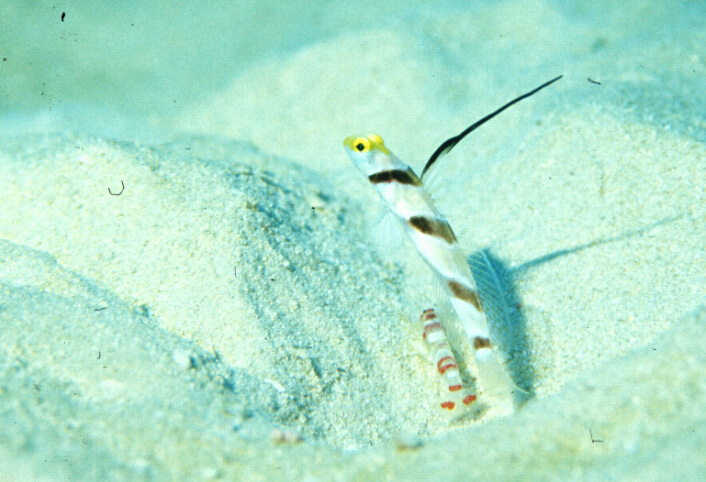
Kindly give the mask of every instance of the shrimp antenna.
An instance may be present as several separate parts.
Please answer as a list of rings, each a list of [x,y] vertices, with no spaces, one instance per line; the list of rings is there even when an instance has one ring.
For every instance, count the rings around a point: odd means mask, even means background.
[[[423,178],[425,174],[434,163],[441,157],[449,152],[466,136],[471,132],[509,107],[518,102],[532,95],[563,77],[562,74],[529,92],[516,98],[495,111],[479,120],[459,134],[444,141],[434,152],[427,162],[420,177]]]

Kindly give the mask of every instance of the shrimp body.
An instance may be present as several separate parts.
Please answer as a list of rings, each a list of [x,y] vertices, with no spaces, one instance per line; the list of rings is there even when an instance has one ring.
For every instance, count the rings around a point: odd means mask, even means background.
[[[422,336],[424,343],[436,366],[443,383],[445,394],[440,407],[451,412],[456,409],[471,406],[477,397],[465,389],[460,373],[458,364],[447,337],[446,331],[438,319],[434,309],[425,309],[420,318],[423,328]]]

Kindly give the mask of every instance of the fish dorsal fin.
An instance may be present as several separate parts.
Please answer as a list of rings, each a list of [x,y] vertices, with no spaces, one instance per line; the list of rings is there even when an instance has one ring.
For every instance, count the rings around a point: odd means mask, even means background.
[[[500,113],[516,103],[530,96],[563,77],[563,74],[518,97],[504,105],[495,111],[487,115],[473,124],[457,135],[446,140],[437,148],[427,162],[420,177],[422,180],[430,167],[441,157],[449,152],[466,136],[474,130]]]

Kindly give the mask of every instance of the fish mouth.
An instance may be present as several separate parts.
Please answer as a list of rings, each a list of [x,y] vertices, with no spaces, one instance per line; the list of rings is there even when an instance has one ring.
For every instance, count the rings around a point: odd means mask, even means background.
[[[352,135],[347,137],[346,137],[343,142],[344,147],[348,148],[348,149],[352,150],[354,149],[353,144],[354,140],[363,136],[359,135]]]

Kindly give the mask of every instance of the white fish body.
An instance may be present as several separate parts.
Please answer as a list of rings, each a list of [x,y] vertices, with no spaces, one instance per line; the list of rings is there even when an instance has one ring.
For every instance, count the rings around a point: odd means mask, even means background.
[[[493,348],[488,325],[473,277],[464,255],[448,222],[435,206],[424,188],[420,179],[409,166],[400,161],[385,145],[382,139],[376,134],[350,136],[344,140],[344,145],[349,156],[358,169],[366,176],[387,206],[394,214],[423,259],[436,275],[450,297],[451,304],[472,347],[479,373],[478,380],[484,390],[484,399],[495,409],[506,411],[513,409],[517,389]]]

